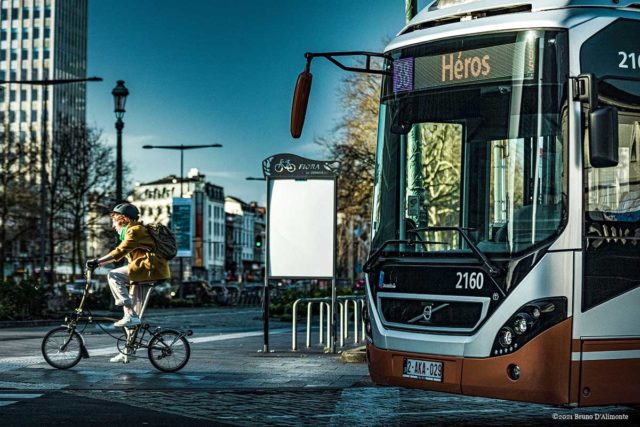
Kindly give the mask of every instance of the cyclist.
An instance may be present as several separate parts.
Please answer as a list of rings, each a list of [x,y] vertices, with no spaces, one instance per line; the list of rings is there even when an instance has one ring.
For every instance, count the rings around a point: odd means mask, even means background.
[[[107,275],[109,285],[117,306],[123,306],[124,315],[122,319],[113,324],[117,327],[133,327],[140,324],[138,314],[144,298],[145,286],[136,286],[134,294],[129,294],[128,285],[132,282],[149,282],[169,279],[171,275],[168,263],[164,258],[156,256],[152,251],[156,244],[144,225],[139,220],[139,210],[131,203],[121,203],[114,207],[110,214],[112,225],[119,236],[120,245],[108,254],[100,258],[87,261],[87,268],[95,268],[127,257],[128,265],[113,269]],[[110,360],[116,362],[122,361],[124,355],[120,353]]]

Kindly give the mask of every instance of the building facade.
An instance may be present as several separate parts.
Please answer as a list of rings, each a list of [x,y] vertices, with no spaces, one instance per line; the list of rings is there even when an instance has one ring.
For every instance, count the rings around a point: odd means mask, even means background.
[[[187,177],[180,182],[180,178],[172,175],[153,182],[137,184],[128,200],[140,209],[140,219],[145,223],[160,223],[171,227],[173,203],[173,199],[180,196],[180,185],[182,185],[183,198],[191,200],[191,237],[191,257],[183,257],[183,276],[185,280],[194,279],[205,279],[212,283],[224,281],[225,268],[225,236],[224,191],[222,187],[206,182],[204,175],[199,174],[196,169],[192,169]],[[174,278],[179,277],[179,258],[172,261],[171,267]]]
[[[225,196],[226,227],[226,272],[227,280],[240,283],[253,282],[261,282],[265,258],[264,254],[265,249],[263,244],[265,224],[265,209],[258,206],[256,202],[246,203],[240,199],[232,196]]]

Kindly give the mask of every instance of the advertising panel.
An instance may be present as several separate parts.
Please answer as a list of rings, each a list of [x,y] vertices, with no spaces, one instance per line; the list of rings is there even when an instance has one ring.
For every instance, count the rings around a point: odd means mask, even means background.
[[[177,244],[177,257],[192,257],[192,232],[191,227],[192,223],[191,219],[192,203],[190,198],[173,198],[172,219],[172,230],[176,236]]]

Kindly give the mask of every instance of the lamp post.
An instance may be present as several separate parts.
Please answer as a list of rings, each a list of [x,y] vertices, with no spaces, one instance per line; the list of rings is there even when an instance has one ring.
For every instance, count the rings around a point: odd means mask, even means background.
[[[167,145],[163,146],[145,145],[141,148],[146,149],[157,149],[176,150],[180,150],[181,157],[180,158],[180,198],[184,197],[183,196],[183,176],[184,154],[184,150],[190,150],[208,148],[218,148],[223,146],[219,144],[189,145],[180,144],[182,145]],[[179,256],[180,276],[179,275],[180,285],[180,298],[184,297],[183,296],[183,289],[182,285],[183,277],[183,258]]]
[[[263,312],[263,346],[262,353],[269,353],[269,310],[270,300],[268,283],[269,283],[267,274],[268,262],[267,242],[268,238],[266,231],[265,233],[263,243],[265,253],[264,262],[265,260],[263,283],[264,281],[262,306]],[[265,177],[246,177],[245,179],[249,181],[267,181],[267,191],[269,183]],[[265,211],[265,229],[268,230],[268,212]]]
[[[10,84],[40,86],[44,87],[43,93],[41,138],[40,157],[40,202],[41,206],[40,211],[40,278],[43,285],[46,281],[45,269],[46,261],[46,254],[47,214],[47,188],[48,178],[46,170],[47,161],[48,141],[47,123],[48,117],[48,98],[49,86],[85,82],[103,81],[101,77],[90,77],[88,78],[61,79],[23,80],[16,81],[8,80],[0,80],[0,85],[5,84]]]
[[[116,203],[121,203],[123,198],[122,189],[122,183],[123,179],[122,174],[122,131],[124,127],[123,117],[125,112],[125,106],[129,91],[124,85],[124,80],[118,80],[116,87],[111,91],[114,99],[114,110],[117,121],[116,119],[115,127],[117,132],[117,147],[116,170]]]

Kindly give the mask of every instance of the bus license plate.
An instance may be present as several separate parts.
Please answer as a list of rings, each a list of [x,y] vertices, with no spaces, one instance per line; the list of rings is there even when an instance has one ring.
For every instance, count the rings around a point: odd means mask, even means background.
[[[403,377],[424,380],[442,382],[443,363],[441,362],[430,361],[404,358]]]

